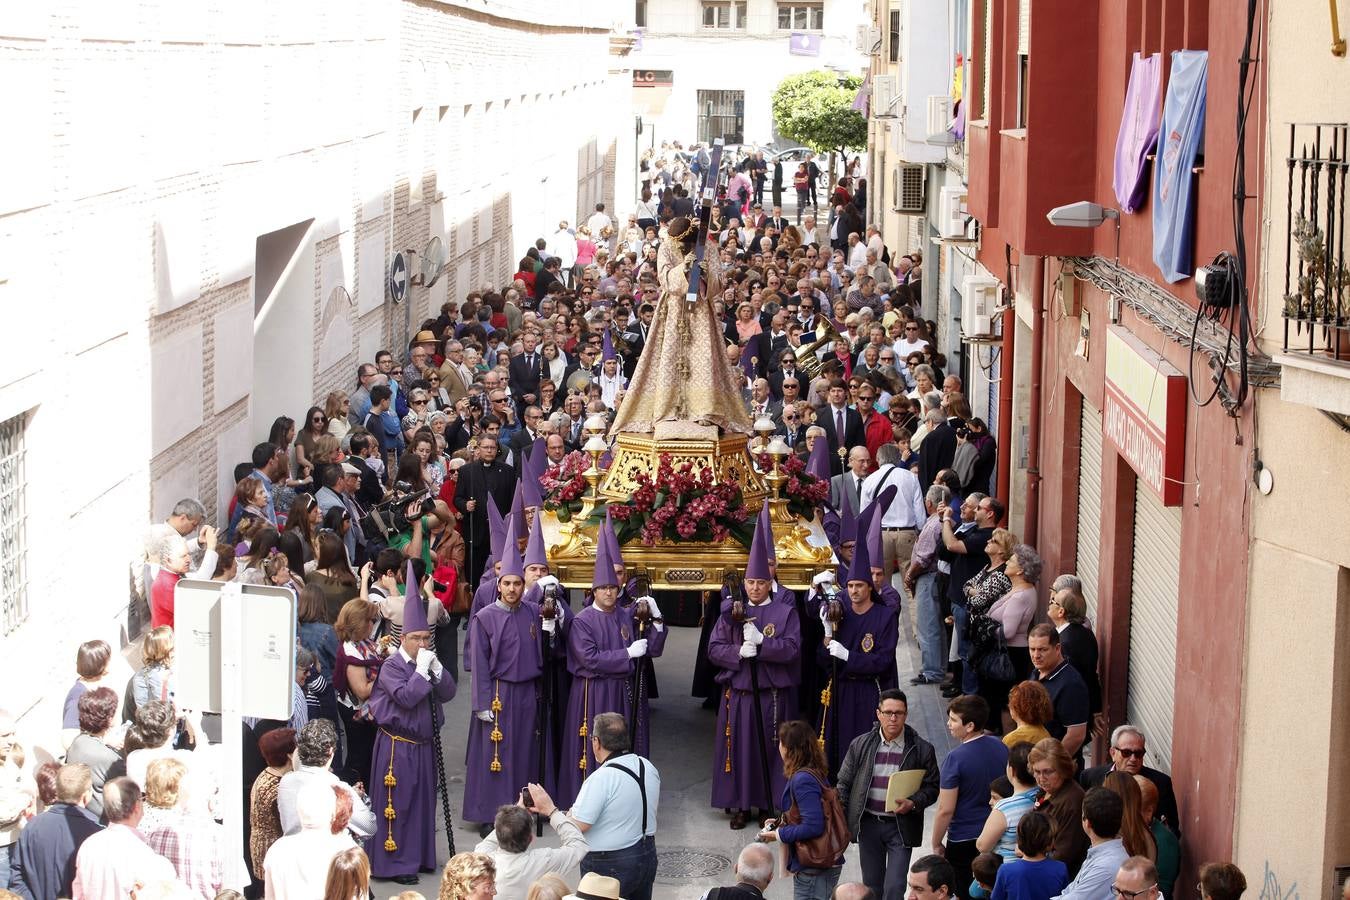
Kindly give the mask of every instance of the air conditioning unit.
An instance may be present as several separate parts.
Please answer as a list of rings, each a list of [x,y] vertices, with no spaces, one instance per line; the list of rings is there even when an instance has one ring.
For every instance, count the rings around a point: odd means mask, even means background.
[[[873,75],[871,81],[871,113],[873,118],[894,118],[899,99],[898,90],[898,78],[894,75]]]
[[[880,29],[873,25],[857,25],[855,47],[858,53],[871,56],[880,41]]]
[[[941,237],[949,239],[963,239],[966,235],[966,224],[969,216],[967,208],[968,189],[964,186],[946,186],[941,189],[941,193],[937,226]]]
[[[1002,285],[997,279],[986,276],[969,276],[962,280],[962,331],[966,340],[974,342],[987,341],[995,337],[993,330],[993,319],[998,309],[1002,292]]]
[[[948,128],[951,121],[952,102],[949,95],[931,95],[927,97],[926,142],[930,144],[947,145],[953,143],[954,139]]]
[[[926,174],[924,165],[907,163],[896,166],[893,173],[894,196],[893,209],[899,213],[922,214],[926,210],[925,197]]]

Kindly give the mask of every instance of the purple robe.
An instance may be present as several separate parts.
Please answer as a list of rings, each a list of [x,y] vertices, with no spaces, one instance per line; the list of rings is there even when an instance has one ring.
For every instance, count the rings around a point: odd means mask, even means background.
[[[497,584],[498,578],[484,578],[475,591],[472,600],[471,609],[468,617],[470,622],[481,609],[494,601],[498,595]],[[463,665],[466,672],[470,672],[473,658],[472,651],[472,628],[468,628],[465,634],[462,653],[463,659]]]
[[[372,874],[381,878],[418,873],[419,869],[436,870],[435,814],[438,780],[432,739],[444,719],[440,705],[456,696],[456,681],[445,671],[433,686],[400,651],[383,663],[369,700],[369,708],[379,726],[374,742],[369,790],[372,808],[381,822],[374,839],[367,844]],[[384,781],[391,772],[397,782],[391,789]],[[391,804],[396,816],[391,822],[386,816],[386,810]],[[392,837],[397,849],[386,850],[386,841]],[[436,697],[435,723],[429,696]]]
[[[817,661],[827,673],[835,663],[838,675],[831,695],[831,707],[825,722],[826,747],[832,774],[836,771],[851,741],[875,725],[878,696],[889,672],[896,668],[897,624],[896,611],[875,601],[865,613],[856,614],[851,603],[844,601],[843,608],[844,617],[833,637],[849,651],[848,661],[841,662],[831,656],[823,644],[816,648]]]
[[[733,622],[727,609],[718,619],[709,642],[709,655],[720,668],[717,679],[721,689],[716,730],[711,806],[719,808],[772,810],[785,787],[781,758],[778,752],[777,731],[779,723],[796,718],[795,685],[800,676],[801,632],[796,608],[773,597],[761,605],[745,604],[746,614],[765,635],[757,657],[760,694],[756,705],[750,661],[738,656],[743,642],[743,627]],[[762,720],[764,729],[763,758],[769,764],[770,792],[766,797],[760,746],[754,735]]]
[[[465,780],[463,818],[469,822],[492,823],[499,805],[515,803],[523,786],[538,779],[539,744],[538,723],[539,681],[542,670],[539,607],[523,601],[513,610],[495,601],[473,616],[469,631],[473,636],[472,696]],[[494,743],[491,739],[494,723],[481,721],[475,713],[492,708],[494,699],[501,701],[495,724],[503,737],[495,746],[500,769],[493,772]]]
[[[618,712],[629,719],[633,753],[646,757],[650,748],[648,696],[644,684],[635,715],[631,701],[632,676],[635,666],[626,649],[636,639],[632,611],[618,606],[608,613],[591,604],[582,610],[571,620],[567,644],[568,669],[572,678],[563,730],[563,739],[556,802],[561,809],[570,807],[580,789],[582,781],[599,766],[591,750],[589,734],[595,715],[605,712]],[[648,656],[659,657],[664,649],[666,631],[649,625],[644,635],[648,641]],[[588,737],[583,737],[580,732],[584,723]],[[584,752],[585,769],[581,764]]]

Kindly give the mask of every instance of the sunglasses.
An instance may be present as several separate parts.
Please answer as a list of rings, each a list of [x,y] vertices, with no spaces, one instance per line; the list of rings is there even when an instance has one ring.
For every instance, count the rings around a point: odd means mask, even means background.
[[[325,416],[318,416],[311,419],[311,423],[323,423],[327,421]]]
[[[409,405],[426,405],[428,401],[426,400],[412,400]]]
[[[1145,755],[1145,750],[1141,749],[1129,749],[1116,747],[1118,748],[1112,748],[1125,757],[1142,759]]]

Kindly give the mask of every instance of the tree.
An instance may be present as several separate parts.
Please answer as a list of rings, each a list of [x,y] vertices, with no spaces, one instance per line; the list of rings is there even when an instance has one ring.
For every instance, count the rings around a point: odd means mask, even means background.
[[[866,149],[868,138],[868,125],[866,117],[851,107],[861,84],[860,76],[841,76],[829,71],[818,70],[789,76],[780,83],[772,96],[771,107],[776,129],[782,135],[820,153],[859,151]]]

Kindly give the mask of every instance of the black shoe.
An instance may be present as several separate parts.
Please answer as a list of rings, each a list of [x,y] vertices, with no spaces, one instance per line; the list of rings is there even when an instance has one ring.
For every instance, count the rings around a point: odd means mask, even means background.
[[[942,683],[942,679],[936,679],[925,676],[921,674],[909,680],[910,685],[929,685]]]
[[[959,685],[954,684],[942,689],[941,693],[944,698],[949,699],[953,699],[962,695],[962,691]]]
[[[747,823],[747,811],[738,809],[733,814],[730,821],[730,828],[733,830],[741,830],[745,828]]]
[[[485,839],[493,830],[493,826],[490,822],[479,826],[478,832],[480,839]]]
[[[401,875],[393,876],[390,880],[398,884],[406,886],[416,885],[419,881],[418,875],[414,874]]]

